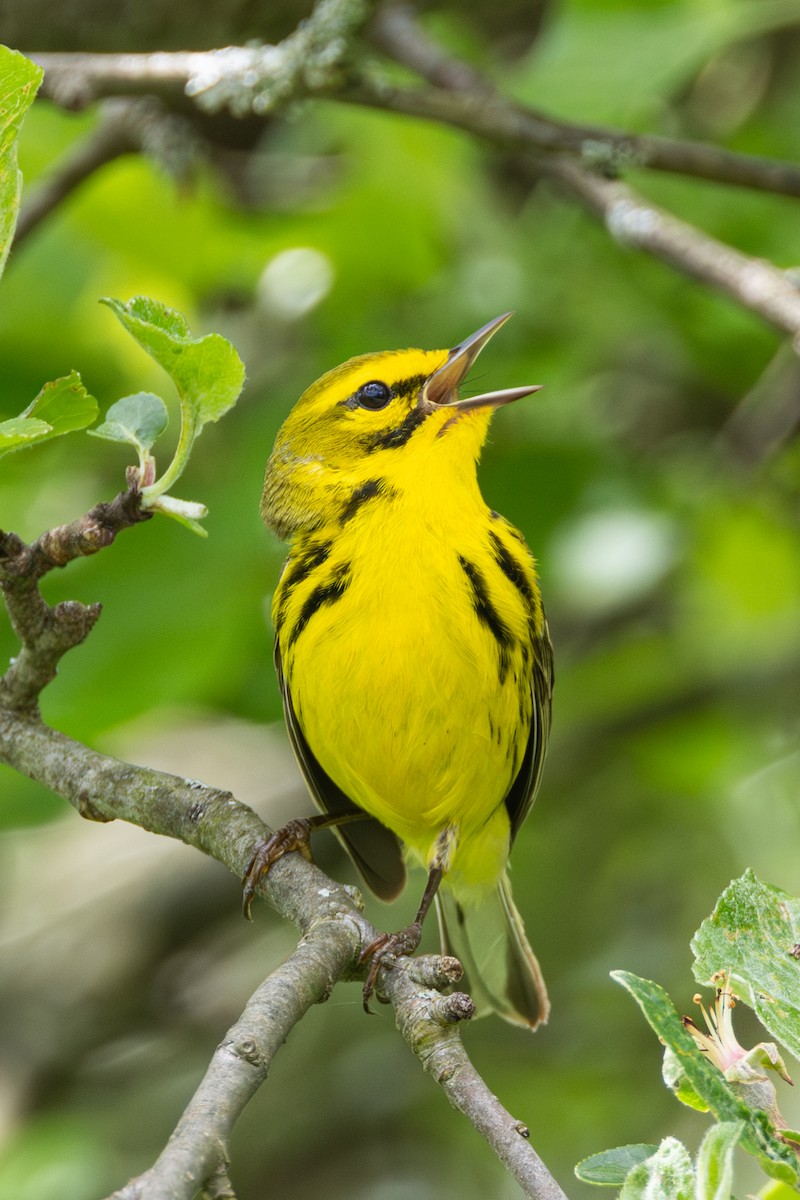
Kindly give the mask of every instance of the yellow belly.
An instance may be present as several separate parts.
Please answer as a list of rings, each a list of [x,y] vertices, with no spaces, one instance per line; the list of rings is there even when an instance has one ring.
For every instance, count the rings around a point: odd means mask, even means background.
[[[330,578],[338,563],[348,563],[348,585],[334,602],[319,606],[290,647],[282,648],[284,669],[299,722],[320,765],[359,806],[393,830],[423,864],[428,865],[438,835],[446,828],[455,830],[457,845],[449,877],[456,889],[494,886],[501,874],[509,851],[509,822],[503,802],[520,764],[530,724],[529,688],[516,652],[500,667],[497,639],[478,618],[458,554],[443,551],[441,541],[422,537],[404,545],[400,532],[383,529],[375,545],[362,535],[358,547],[337,544],[324,568]],[[515,589],[508,585],[497,599],[516,636],[525,637],[527,618]],[[304,600],[302,591],[286,624],[290,626]],[[493,579],[494,594],[503,585]]]

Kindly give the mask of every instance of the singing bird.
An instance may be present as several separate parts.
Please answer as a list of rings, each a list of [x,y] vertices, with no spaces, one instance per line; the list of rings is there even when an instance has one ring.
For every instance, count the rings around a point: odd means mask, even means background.
[[[429,877],[415,920],[406,930],[379,938],[361,957],[371,962],[365,987],[365,1007],[384,956],[416,950],[426,914],[435,898],[445,951],[460,957],[476,1004],[530,1029],[547,1019],[549,1004],[540,969],[511,896],[507,865],[512,843],[534,800],[541,774],[550,721],[553,674],[551,645],[533,558],[520,532],[484,502],[477,481],[477,465],[494,409],[539,390],[531,385],[460,398],[459,389],[481,349],[511,314],[507,312],[449,351],[404,350],[360,355],[325,374],[304,393],[280,429],[266,471],[261,510],[264,522],[291,547],[274,598],[275,660],[291,744],[321,816],[293,822],[257,848],[244,879],[247,913],[260,876],[286,851],[299,848],[307,854],[310,829],[333,826],[369,887],[383,900],[393,900],[405,886],[405,856],[424,865]]]

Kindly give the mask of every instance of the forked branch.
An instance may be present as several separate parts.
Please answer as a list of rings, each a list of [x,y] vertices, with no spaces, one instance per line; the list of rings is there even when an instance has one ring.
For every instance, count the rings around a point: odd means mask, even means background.
[[[63,653],[87,636],[99,615],[99,607],[70,604],[49,608],[39,591],[39,582],[51,569],[112,544],[118,532],[144,519],[135,490],[94,508],[83,518],[50,531],[29,546],[11,534],[3,535],[0,577],[13,622],[24,646],[0,682],[0,760],[63,797],[84,816],[101,821],[122,819],[154,833],[176,838],[214,857],[241,878],[257,844],[270,832],[257,815],[227,792],[102,755],[42,723],[36,703]],[[363,974],[357,957],[380,933],[363,917],[356,897],[294,853],[276,863],[257,888],[274,908],[298,926],[304,936],[295,951],[258,989],[216,1051],[205,1076],[154,1167],[115,1193],[115,1200],[189,1200],[213,1179],[218,1195],[232,1194],[225,1182],[230,1134],[246,1103],[264,1081],[274,1054],[310,1006],[326,999],[337,981]],[[458,1023],[472,1015],[471,1001],[461,994],[445,997],[440,992],[461,974],[455,960],[427,959],[409,966],[405,959],[384,975],[384,987],[407,1041],[425,1066],[517,1179],[529,1200],[564,1200],[562,1192],[521,1132],[523,1127],[503,1109],[470,1064],[458,1033]]]

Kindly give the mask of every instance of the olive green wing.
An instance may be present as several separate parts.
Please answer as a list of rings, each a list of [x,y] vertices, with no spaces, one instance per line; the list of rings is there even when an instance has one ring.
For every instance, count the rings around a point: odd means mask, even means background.
[[[511,823],[511,843],[531,808],[540,782],[550,728],[551,704],[554,677],[553,654],[547,621],[543,616],[541,632],[533,638],[532,703],[532,715],[531,726],[523,761],[504,801]]]
[[[335,833],[344,846],[369,888],[382,900],[391,901],[402,891],[406,881],[406,871],[400,844],[394,833],[364,812],[350,797],[346,795],[322,768],[310,747],[295,712],[289,686],[283,671],[279,643],[277,638],[275,642],[274,660],[283,702],[285,720],[292,748],[307,785],[316,804],[325,814],[345,818],[357,813],[363,818],[334,828]]]

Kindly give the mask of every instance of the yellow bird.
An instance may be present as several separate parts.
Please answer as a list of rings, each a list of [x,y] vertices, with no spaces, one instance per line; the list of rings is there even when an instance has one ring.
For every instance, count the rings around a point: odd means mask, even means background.
[[[357,356],[326,374],[306,391],[281,427],[267,467],[261,510],[266,525],[292,545],[273,600],[276,664],[290,738],[301,770],[323,816],[293,822],[257,848],[244,879],[246,912],[263,871],[290,849],[308,850],[309,832],[333,825],[369,887],[385,901],[396,897],[405,884],[404,851],[428,870],[428,881],[415,921],[406,929],[379,939],[361,956],[372,961],[365,986],[365,1006],[385,955],[414,952],[427,911],[436,897],[444,950],[459,955],[476,1003],[513,1023],[532,1028],[547,1019],[549,1006],[542,975],[511,897],[507,866],[511,845],[535,798],[547,745],[553,675],[551,645],[532,556],[519,532],[483,501],[475,470],[494,409],[539,389],[525,386],[460,399],[459,388],[482,347],[512,314],[503,314],[450,351],[403,350]]]

